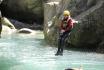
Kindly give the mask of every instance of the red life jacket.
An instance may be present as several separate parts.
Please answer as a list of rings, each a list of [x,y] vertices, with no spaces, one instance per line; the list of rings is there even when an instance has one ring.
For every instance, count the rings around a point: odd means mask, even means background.
[[[68,31],[72,29],[74,24],[73,21],[73,19],[69,17],[65,19],[64,17],[61,23],[61,28],[59,29],[63,30]]]

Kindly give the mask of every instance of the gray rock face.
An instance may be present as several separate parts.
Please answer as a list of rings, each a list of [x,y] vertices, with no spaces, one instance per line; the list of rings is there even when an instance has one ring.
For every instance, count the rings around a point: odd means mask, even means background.
[[[101,46],[101,48],[103,47],[101,45],[103,45],[102,43],[104,42],[104,27],[103,29],[104,25],[104,15],[103,17],[104,13],[104,1],[102,0],[96,1],[98,0],[74,0],[68,1],[70,0],[66,1],[62,0],[58,2],[60,3],[58,4],[53,4],[53,5],[49,3],[44,5],[45,6],[44,9],[44,15],[45,13],[44,20],[44,32],[46,40],[50,41],[50,42],[55,44],[57,43],[58,33],[58,28],[60,21],[61,16],[62,18],[62,11],[64,11],[66,9],[70,10],[71,14],[71,16],[75,19],[82,22],[78,23],[80,24],[75,24],[74,28],[71,33],[71,34],[68,38],[68,43],[69,43],[75,46],[76,47],[90,47],[92,48],[100,47]],[[47,15],[45,14],[48,13]],[[99,49],[100,49],[100,48],[97,48]],[[52,11],[49,11],[50,10]]]
[[[100,0],[101,1],[97,1],[95,5],[91,7],[86,9],[87,10],[83,12],[76,17],[74,17],[78,20],[83,21],[81,23],[75,26],[75,28],[74,28],[70,38],[72,38],[70,40],[71,44],[75,45],[76,46],[80,46],[85,47],[83,46],[88,47],[96,47],[94,48],[98,47],[98,46],[103,39],[102,37],[104,28],[102,27],[104,24],[103,25],[104,20],[104,16],[101,15],[104,15],[103,10],[104,12],[104,1]],[[76,13],[75,11],[74,13]]]
[[[18,19],[29,23],[38,22],[38,23],[43,21],[41,21],[43,18],[43,11],[42,4],[42,0],[4,0],[2,4],[2,10],[4,15],[5,13],[5,16],[9,16],[11,18],[12,17],[14,19]]]

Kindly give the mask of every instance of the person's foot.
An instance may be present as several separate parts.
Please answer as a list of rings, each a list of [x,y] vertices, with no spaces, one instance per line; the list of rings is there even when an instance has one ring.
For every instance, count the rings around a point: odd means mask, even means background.
[[[63,56],[63,53],[58,54],[61,56]]]
[[[62,53],[56,53],[55,56],[59,56],[58,55],[62,56],[64,54]]]
[[[55,56],[58,56],[60,54],[56,53]]]

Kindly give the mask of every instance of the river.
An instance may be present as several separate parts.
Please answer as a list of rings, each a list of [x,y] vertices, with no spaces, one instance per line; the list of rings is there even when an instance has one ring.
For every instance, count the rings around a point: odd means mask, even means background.
[[[54,54],[56,53],[57,49],[57,48],[51,46],[46,43],[45,44],[43,33],[39,31],[37,31],[36,34],[33,35],[17,34],[2,36],[2,38],[0,40],[0,70],[64,70],[65,68],[74,67],[80,67],[78,66],[82,65],[84,70],[104,70],[104,54],[100,54],[93,52],[84,52],[72,50],[64,50],[64,52],[63,56],[55,56]]]

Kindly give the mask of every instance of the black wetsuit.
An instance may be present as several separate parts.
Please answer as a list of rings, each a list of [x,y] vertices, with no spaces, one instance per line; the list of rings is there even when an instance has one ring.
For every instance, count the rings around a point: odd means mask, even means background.
[[[63,33],[60,33],[58,41],[58,49],[56,54],[54,55],[63,55],[63,50],[65,46],[65,42],[67,41],[65,41],[71,31],[72,30],[68,31],[67,31]]]

